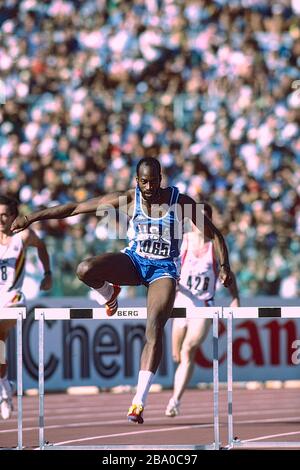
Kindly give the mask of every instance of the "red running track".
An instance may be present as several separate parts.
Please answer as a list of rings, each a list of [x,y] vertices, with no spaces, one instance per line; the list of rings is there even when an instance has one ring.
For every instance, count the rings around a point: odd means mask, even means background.
[[[126,417],[127,411],[132,399],[132,394],[119,394],[103,393],[91,396],[72,396],[64,394],[48,394],[45,400],[45,439],[52,444],[73,446],[94,445],[154,445],[195,445],[210,444],[214,441],[213,430],[213,405],[212,390],[187,390],[183,398],[180,415],[174,418],[168,418],[164,416],[165,407],[170,396],[170,391],[166,391],[150,394],[144,415],[145,421],[143,425],[128,423]],[[262,441],[300,441],[300,389],[288,389],[270,390],[234,390],[234,435],[244,440],[258,439]],[[23,443],[26,448],[32,449],[38,447],[38,397],[23,397]],[[0,447],[8,448],[15,447],[17,443],[17,413],[8,421],[0,420]],[[227,410],[226,391],[220,391],[220,436],[223,447],[227,444]]]

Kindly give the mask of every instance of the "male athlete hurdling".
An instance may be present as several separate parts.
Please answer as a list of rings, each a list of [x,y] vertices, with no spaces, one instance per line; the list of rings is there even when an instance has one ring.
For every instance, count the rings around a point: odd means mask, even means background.
[[[144,284],[148,287],[147,300],[147,312],[146,339],[142,354],[136,395],[133,399],[127,415],[129,420],[138,423],[143,423],[143,413],[148,392],[161,359],[163,331],[165,324],[172,312],[176,291],[176,286],[180,273],[179,260],[183,221],[186,216],[208,237],[213,241],[220,268],[219,277],[226,288],[231,282],[231,273],[226,246],[222,235],[208,218],[203,214],[199,217],[199,206],[191,197],[180,193],[176,187],[161,188],[161,164],[154,158],[142,158],[137,165],[136,188],[123,192],[112,193],[80,203],[69,203],[34,212],[26,216],[18,216],[10,227],[14,233],[23,230],[36,221],[50,219],[60,219],[80,214],[98,212],[103,207],[120,208],[120,197],[126,197],[126,211],[130,221],[129,235],[130,241],[129,246],[119,253],[105,253],[82,261],[77,268],[78,278],[105,298],[107,315],[112,316],[118,309],[117,297],[122,285],[133,286]]]

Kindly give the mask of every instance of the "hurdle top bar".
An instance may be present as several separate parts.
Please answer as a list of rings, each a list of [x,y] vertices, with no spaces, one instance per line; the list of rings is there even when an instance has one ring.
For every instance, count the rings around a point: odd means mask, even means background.
[[[18,319],[20,315],[22,315],[22,319],[25,319],[26,317],[26,308],[24,307],[12,307],[10,308],[6,307],[4,308],[0,308],[0,320],[7,320],[14,319]]]
[[[228,307],[224,307],[222,317],[227,318],[231,316],[236,319],[241,318],[296,318],[300,318],[300,307],[279,307],[235,307],[234,308]]]
[[[111,317],[107,316],[105,308],[35,308],[35,321],[43,318],[46,320],[59,320],[82,319],[104,319],[109,321],[118,319],[121,320],[128,320],[147,319],[147,308],[143,307],[128,307],[124,308],[118,308],[117,312]],[[187,318],[191,319],[208,318],[212,318],[216,315],[221,315],[222,309],[221,307],[200,307],[187,311],[186,307],[178,307],[173,309],[171,318]]]

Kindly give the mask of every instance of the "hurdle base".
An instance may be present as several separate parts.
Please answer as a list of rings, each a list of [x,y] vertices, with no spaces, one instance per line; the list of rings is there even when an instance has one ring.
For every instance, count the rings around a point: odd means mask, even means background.
[[[8,447],[10,448],[4,447],[0,447],[0,452],[3,451],[9,451],[7,450],[11,451],[9,450],[14,451],[23,450],[25,449],[24,445],[21,449],[21,447]]]
[[[35,450],[218,450],[213,442],[212,444],[198,445],[142,445],[96,445],[70,446],[47,444],[42,448],[38,448]]]
[[[300,442],[298,441],[292,442],[294,441],[277,441],[279,442],[273,441],[253,441],[249,442],[243,441],[235,441],[227,446],[226,449],[228,450],[244,448],[245,449],[257,449],[262,448],[269,449],[298,448],[300,448]]]

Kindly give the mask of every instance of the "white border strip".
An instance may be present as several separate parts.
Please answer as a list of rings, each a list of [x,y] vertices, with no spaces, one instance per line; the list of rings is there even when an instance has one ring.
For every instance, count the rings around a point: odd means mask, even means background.
[[[70,309],[68,308],[39,308],[34,310],[35,314],[35,320],[39,320],[41,316],[44,316],[44,319],[51,320],[63,320],[70,319]]]
[[[219,307],[215,306],[213,307],[197,307],[192,310],[188,311],[187,312],[186,318],[191,319],[198,319],[202,318],[209,319],[213,319],[215,314],[217,314],[221,319],[222,313],[222,307]]]
[[[231,315],[234,318],[295,318],[300,318],[300,306],[298,307],[294,306],[290,307],[266,306],[261,307],[224,307],[223,310],[222,318],[227,318]],[[270,309],[270,316],[266,315],[259,315],[259,310],[263,308],[266,314]],[[280,316],[276,315],[272,316],[271,309],[275,309],[280,311]]]
[[[224,307],[222,317],[226,318],[230,317],[230,315],[234,318],[249,318],[247,319],[254,318],[259,318],[258,311],[258,307],[233,307],[235,308],[228,307]]]
[[[72,319],[77,320],[104,319],[108,321],[115,320],[143,319],[147,318],[147,308],[132,308],[119,308],[114,316],[110,316],[112,317],[107,316],[105,308],[35,308],[35,320],[39,320],[42,315],[45,320],[68,320]],[[75,317],[71,318],[71,310],[88,310],[92,311],[92,318],[87,318],[83,316],[76,318]]]
[[[281,307],[281,318],[300,318],[300,307],[293,306],[291,307]]]
[[[0,320],[17,319],[18,319],[20,314],[22,315],[22,319],[25,319],[26,317],[26,308],[24,307],[13,307],[9,308],[5,307],[7,308],[0,308]]]

